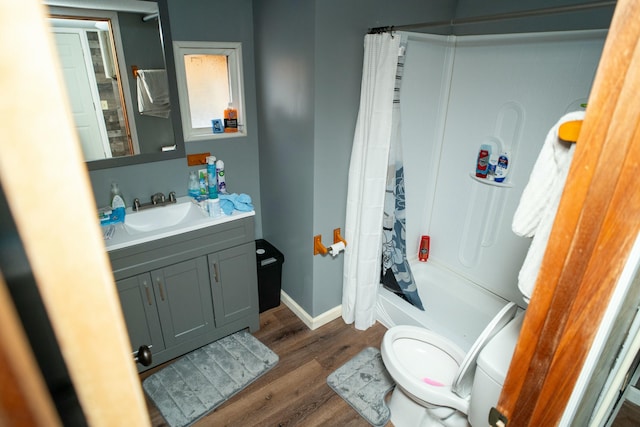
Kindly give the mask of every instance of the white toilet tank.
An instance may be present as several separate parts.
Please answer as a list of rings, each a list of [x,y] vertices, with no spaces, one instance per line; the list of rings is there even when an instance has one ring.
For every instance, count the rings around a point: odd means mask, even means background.
[[[500,331],[495,336],[481,351],[477,361],[477,367],[471,393],[468,420],[472,427],[487,427],[488,423],[488,415],[491,408],[496,406],[513,354],[519,335],[524,315],[522,311],[517,314],[515,318]]]

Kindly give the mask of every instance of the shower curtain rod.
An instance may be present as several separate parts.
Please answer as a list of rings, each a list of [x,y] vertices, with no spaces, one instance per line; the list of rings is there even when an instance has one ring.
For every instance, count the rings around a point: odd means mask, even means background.
[[[587,3],[582,4],[544,8],[518,12],[513,12],[475,17],[457,19],[453,19],[446,21],[437,21],[396,26],[378,27],[369,29],[369,34],[373,34],[396,31],[422,29],[431,27],[454,26],[458,25],[482,23],[504,20],[545,15],[580,11],[610,6],[615,6],[616,1],[601,1],[597,2]]]

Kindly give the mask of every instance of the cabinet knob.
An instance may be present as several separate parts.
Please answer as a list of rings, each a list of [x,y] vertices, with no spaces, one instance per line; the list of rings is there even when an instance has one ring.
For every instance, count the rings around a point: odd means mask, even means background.
[[[149,366],[152,362],[152,354],[150,348],[150,346],[145,345],[141,345],[143,346],[140,346],[134,358],[134,360],[144,366]]]

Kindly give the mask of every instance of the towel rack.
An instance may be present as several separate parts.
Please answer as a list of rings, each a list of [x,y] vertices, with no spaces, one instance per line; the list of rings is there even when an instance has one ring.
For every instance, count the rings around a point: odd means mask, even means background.
[[[578,138],[582,125],[583,120],[577,120],[573,121],[569,121],[564,123],[560,125],[558,132],[558,137],[565,141],[572,142],[576,142]]]

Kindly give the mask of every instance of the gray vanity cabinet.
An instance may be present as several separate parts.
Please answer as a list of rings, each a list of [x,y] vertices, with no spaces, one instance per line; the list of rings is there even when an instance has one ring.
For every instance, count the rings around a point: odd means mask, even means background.
[[[139,371],[151,368],[237,331],[248,328],[252,332],[259,329],[259,312],[253,217],[248,217],[120,249],[112,250],[109,254],[132,347],[132,354],[142,345],[151,345],[152,365],[145,367],[138,364]]]
[[[247,278],[247,272],[256,270],[255,249],[255,244],[248,244],[239,246],[207,256],[209,264],[210,281],[212,286],[215,320],[217,326],[225,325],[238,320],[248,315],[258,306],[257,295],[253,290],[253,282]]]
[[[143,345],[151,346],[152,352],[162,351],[165,347],[158,313],[152,285],[151,275],[147,273],[117,281],[117,287],[126,324],[129,334],[132,350],[134,353]]]
[[[176,346],[183,342],[187,342],[194,337],[205,333],[215,328],[213,310],[206,259],[204,256],[155,270],[151,273],[161,326],[166,347]]]

